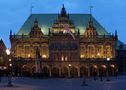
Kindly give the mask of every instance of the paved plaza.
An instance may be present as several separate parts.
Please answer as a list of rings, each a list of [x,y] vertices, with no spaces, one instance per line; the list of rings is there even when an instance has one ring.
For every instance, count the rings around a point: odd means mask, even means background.
[[[111,77],[111,81],[107,82],[105,77],[104,76],[103,81],[98,80],[94,81],[93,78],[90,78],[86,79],[86,84],[89,84],[86,86],[82,86],[82,82],[85,80],[82,78],[55,78],[39,79],[28,78],[20,77],[15,77],[12,79],[14,87],[13,85],[13,87],[9,87],[5,86],[7,85],[7,79],[6,77],[2,78],[2,80],[0,84],[0,90],[125,90],[126,86],[125,84],[126,82],[126,76],[120,76],[116,77]]]

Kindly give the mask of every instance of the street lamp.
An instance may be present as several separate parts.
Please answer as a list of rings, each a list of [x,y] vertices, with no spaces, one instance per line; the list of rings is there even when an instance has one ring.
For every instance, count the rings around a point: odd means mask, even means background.
[[[11,52],[10,53],[10,49],[6,49],[6,54],[9,56]]]
[[[14,86],[12,84],[12,78],[11,71],[12,67],[11,58],[9,58],[9,57],[11,53],[10,49],[6,49],[6,53],[8,57],[8,63],[9,61],[8,66],[9,71],[8,80],[8,85],[6,86],[10,87]]]
[[[71,76],[71,64],[68,64],[69,67],[68,74],[69,79]]]
[[[109,74],[109,64],[110,58],[107,58],[107,70],[106,77],[106,81],[110,81]]]

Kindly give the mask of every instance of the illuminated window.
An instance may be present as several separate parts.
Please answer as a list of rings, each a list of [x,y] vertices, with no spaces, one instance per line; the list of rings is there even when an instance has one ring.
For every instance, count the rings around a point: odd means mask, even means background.
[[[8,60],[11,61],[11,59]]]
[[[67,59],[67,55],[65,58],[65,61],[67,61],[68,57]]]
[[[114,66],[116,65],[111,65],[112,68],[116,67]]]
[[[9,66],[12,66],[12,64],[9,64]]]
[[[71,67],[71,64],[67,65],[70,67]]]
[[[61,60],[64,61],[64,57],[62,55]]]
[[[29,59],[31,56],[29,53],[28,55]]]
[[[111,47],[110,46],[106,46],[106,57],[111,57]]]
[[[48,57],[44,54],[43,56],[42,54],[42,58],[46,58]]]
[[[80,55],[81,58],[85,58],[84,57],[83,53],[82,55]]]

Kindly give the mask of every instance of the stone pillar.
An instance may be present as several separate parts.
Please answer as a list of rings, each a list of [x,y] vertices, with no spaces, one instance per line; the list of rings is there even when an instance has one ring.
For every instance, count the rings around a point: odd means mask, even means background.
[[[21,71],[20,72],[20,76],[23,76],[23,72],[22,68],[23,70],[22,66],[20,69]]]
[[[70,78],[71,77],[70,72],[70,68],[69,66],[68,73],[68,77]]]
[[[100,71],[99,73],[100,69],[98,66],[97,70],[97,74],[99,77],[99,75]]]
[[[88,67],[88,77],[90,77],[90,67]]]
[[[36,59],[35,63],[36,69],[36,73],[41,73],[40,64],[40,60],[38,59]]]
[[[61,77],[61,68],[59,68],[59,77]]]
[[[32,68],[30,68],[30,74],[33,75]]]
[[[52,77],[51,68],[49,70],[49,77]]]
[[[78,68],[78,77],[80,77],[80,68]]]

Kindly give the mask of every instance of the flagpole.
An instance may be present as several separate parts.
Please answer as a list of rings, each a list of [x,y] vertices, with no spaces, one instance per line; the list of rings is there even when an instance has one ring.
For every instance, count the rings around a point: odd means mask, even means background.
[[[34,6],[31,5],[30,10],[30,14],[32,14],[32,9],[33,11]]]
[[[92,10],[93,6],[90,6],[90,14],[92,14]]]

